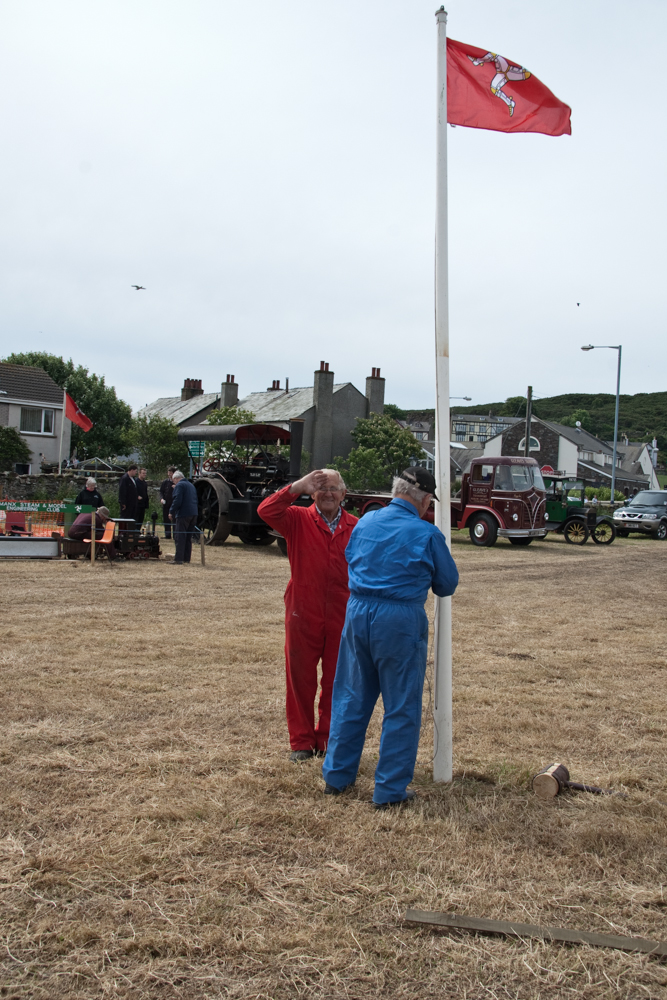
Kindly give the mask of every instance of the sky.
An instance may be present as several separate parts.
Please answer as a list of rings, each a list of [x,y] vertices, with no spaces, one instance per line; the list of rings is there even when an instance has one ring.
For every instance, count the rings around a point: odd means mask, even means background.
[[[39,349],[66,356],[105,377],[134,408],[179,392],[185,378],[202,378],[204,391],[216,391],[228,373],[235,375],[242,396],[289,376],[291,386],[309,385],[321,359],[329,362],[338,382],[351,381],[361,389],[373,366],[383,370],[387,401],[413,408],[434,406],[433,254],[435,170],[435,1],[420,0],[339,0],[335,5],[293,0],[263,4],[225,0],[116,0],[110,5],[84,0],[0,0],[0,353]],[[622,393],[665,391],[666,153],[665,121],[667,6],[663,0],[539,2],[532,0],[449,0],[448,33],[458,40],[498,52],[525,66],[572,108],[572,135],[557,138],[449,127],[449,207],[451,394],[483,403],[523,394],[530,383],[537,398],[567,392],[615,392],[616,351],[580,352],[581,344],[623,344]]]

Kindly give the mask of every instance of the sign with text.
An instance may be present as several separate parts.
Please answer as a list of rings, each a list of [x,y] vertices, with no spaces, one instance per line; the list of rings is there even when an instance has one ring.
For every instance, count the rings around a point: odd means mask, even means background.
[[[83,505],[68,503],[64,503],[28,501],[6,501],[0,503],[0,509],[8,512],[17,513],[21,512],[28,513],[39,513],[43,512],[50,513],[88,513],[97,509],[91,505]]]

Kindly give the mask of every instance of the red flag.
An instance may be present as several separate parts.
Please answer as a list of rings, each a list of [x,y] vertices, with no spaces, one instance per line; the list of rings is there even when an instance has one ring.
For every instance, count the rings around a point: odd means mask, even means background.
[[[570,107],[557,99],[553,93],[524,67],[498,54],[448,38],[447,43],[447,119],[450,124],[508,132],[534,132],[556,136],[571,133]]]
[[[85,432],[89,431],[93,426],[93,422],[82,412],[74,401],[66,391],[65,393],[66,403],[65,412],[65,416],[79,427]]]

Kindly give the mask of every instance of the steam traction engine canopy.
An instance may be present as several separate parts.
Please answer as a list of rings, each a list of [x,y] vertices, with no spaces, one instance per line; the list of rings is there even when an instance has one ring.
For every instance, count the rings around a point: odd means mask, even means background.
[[[303,436],[303,420],[292,420],[288,422],[255,423],[236,425],[192,425],[178,429],[178,438],[187,443],[194,472],[193,480],[198,496],[198,526],[206,535],[208,544],[222,544],[230,534],[238,535],[245,544],[270,545],[276,537],[256,512],[263,498],[299,478]],[[281,450],[289,444],[289,459]]]

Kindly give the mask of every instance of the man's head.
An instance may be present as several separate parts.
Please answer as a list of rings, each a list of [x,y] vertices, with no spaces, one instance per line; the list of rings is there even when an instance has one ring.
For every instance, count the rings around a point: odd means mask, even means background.
[[[86,485],[86,489],[92,491],[94,491],[96,487],[96,480],[91,477],[87,479]]]
[[[184,479],[184,474],[180,470],[176,469],[173,473],[172,480],[175,484]]]
[[[96,512],[99,517],[105,522],[109,520],[111,516],[109,509],[105,506],[101,506]]]
[[[322,469],[321,474],[322,478],[318,488],[311,495],[319,510],[330,520],[335,518],[346,493],[346,486],[339,472],[331,469]]]
[[[133,477],[137,474],[138,468],[136,464],[131,464],[127,469],[127,473],[131,476]]]
[[[147,470],[144,468],[140,468],[139,471],[138,478],[141,480],[145,480],[147,477]]]
[[[173,466],[169,466],[167,469],[167,475],[170,480],[172,481],[174,473],[178,470]]]
[[[421,467],[411,467],[393,479],[392,496],[396,498],[406,500],[415,506],[421,518],[425,516],[432,498],[438,499],[435,493],[435,480],[431,473]]]

